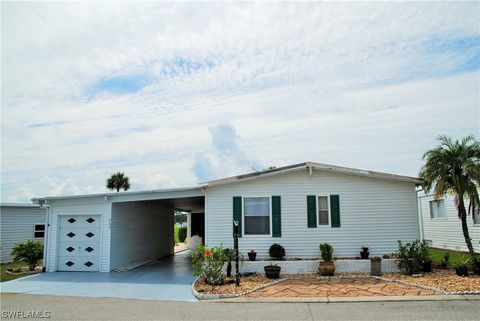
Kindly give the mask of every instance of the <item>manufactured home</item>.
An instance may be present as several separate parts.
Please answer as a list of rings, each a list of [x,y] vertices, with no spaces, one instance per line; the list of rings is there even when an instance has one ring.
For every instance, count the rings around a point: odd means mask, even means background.
[[[43,242],[45,233],[45,228],[46,212],[45,208],[40,208],[34,204],[14,203],[2,203],[0,206],[0,254],[1,263],[11,262],[13,258],[10,253],[16,243],[23,243],[29,240],[35,240]]]
[[[437,248],[441,248],[460,251],[468,251],[463,234],[460,217],[459,219],[454,195],[450,194],[438,199],[432,194],[421,192],[419,195],[419,203],[420,225],[421,237],[431,246]],[[480,213],[477,211],[468,213],[467,218],[467,224],[473,247],[476,253],[480,252]],[[466,204],[469,204],[466,199]]]
[[[422,183],[422,179],[324,164],[308,162],[216,180],[194,187],[146,191],[36,198],[34,202],[47,208],[46,250],[44,263],[47,271],[97,271],[106,272],[133,268],[173,253],[174,209],[189,211],[188,226],[188,236],[198,235],[207,246],[222,245],[226,247],[233,247],[233,223],[238,223],[240,232],[239,247],[242,254],[254,249],[260,258],[268,256],[268,249],[275,242],[285,247],[288,258],[319,258],[319,243],[326,242],[333,244],[336,257],[357,257],[361,247],[368,246],[372,255],[380,255],[393,252],[397,249],[397,240],[411,241],[419,238],[419,221],[416,187]]]

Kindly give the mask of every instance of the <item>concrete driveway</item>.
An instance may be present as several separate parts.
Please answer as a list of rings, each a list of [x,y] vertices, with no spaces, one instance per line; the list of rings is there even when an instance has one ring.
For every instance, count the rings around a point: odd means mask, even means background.
[[[130,271],[105,273],[93,272],[64,272],[44,273],[7,282],[0,283],[1,293],[22,293],[52,295],[123,298],[165,300],[188,301],[196,301],[191,291],[191,285],[194,280],[191,271],[191,261],[189,252],[185,251],[159,261]]]

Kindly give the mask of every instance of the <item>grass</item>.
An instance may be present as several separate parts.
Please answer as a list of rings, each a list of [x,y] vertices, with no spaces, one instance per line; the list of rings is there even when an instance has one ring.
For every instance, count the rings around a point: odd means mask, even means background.
[[[28,266],[27,263],[26,263],[22,261],[18,261],[20,262],[1,263],[0,267],[1,269],[0,278],[0,282],[4,282],[27,276],[27,274],[23,275],[10,275],[6,273],[7,269],[10,268],[14,269]]]
[[[180,228],[179,226],[174,226],[174,234],[175,244],[178,244],[179,243],[178,232]]]
[[[457,261],[461,260],[462,258],[469,257],[469,255],[467,252],[463,252],[450,250],[433,248],[429,248],[428,250],[430,255],[430,257],[433,263],[437,264],[441,264],[443,258],[446,253],[449,253],[450,257],[449,258],[449,265],[450,267]]]

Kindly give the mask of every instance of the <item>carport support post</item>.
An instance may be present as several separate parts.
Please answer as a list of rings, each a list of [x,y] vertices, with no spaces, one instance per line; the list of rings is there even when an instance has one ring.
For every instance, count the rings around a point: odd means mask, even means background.
[[[236,278],[236,286],[239,286],[240,284],[239,264],[239,256],[238,241],[239,223],[238,221],[234,221],[234,248],[235,258]]]

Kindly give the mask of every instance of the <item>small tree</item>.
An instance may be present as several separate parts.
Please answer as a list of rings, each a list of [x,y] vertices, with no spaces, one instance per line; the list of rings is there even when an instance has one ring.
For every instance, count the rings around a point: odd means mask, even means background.
[[[125,191],[129,190],[130,188],[129,178],[123,173],[122,172],[118,172],[113,174],[112,174],[110,178],[107,179],[106,186],[109,190],[115,190],[118,192],[122,189]]]
[[[471,256],[475,261],[475,254],[471,238],[469,234],[467,220],[467,212],[465,204],[465,198],[469,199],[470,203],[468,207],[470,212],[474,212],[479,210],[480,204],[478,189],[480,182],[480,141],[473,136],[464,137],[461,141],[458,140],[454,141],[450,138],[445,136],[441,136],[438,138],[440,145],[433,149],[426,152],[423,157],[426,162],[419,175],[424,179],[424,187],[427,193],[433,189],[436,198],[440,198],[449,192],[454,193],[459,219],[460,217],[463,235],[468,249]]]
[[[16,243],[12,250],[10,254],[14,256],[14,261],[24,261],[28,264],[30,272],[31,270],[32,272],[35,268],[39,259],[43,258],[43,245],[39,241],[29,240],[25,243]]]

